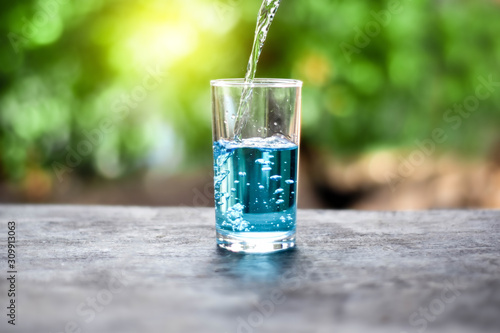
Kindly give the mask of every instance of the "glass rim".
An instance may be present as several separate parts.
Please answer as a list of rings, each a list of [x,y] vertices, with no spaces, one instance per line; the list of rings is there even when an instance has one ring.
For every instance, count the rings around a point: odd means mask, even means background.
[[[245,82],[245,78],[230,78],[228,79],[218,79],[210,81],[211,86],[216,87],[274,87],[278,88],[283,87],[302,87],[303,82],[299,80],[293,79],[269,78],[255,78],[251,83]]]

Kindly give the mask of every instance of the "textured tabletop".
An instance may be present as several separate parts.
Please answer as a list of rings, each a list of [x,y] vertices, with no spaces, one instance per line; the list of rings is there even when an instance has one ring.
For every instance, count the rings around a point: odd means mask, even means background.
[[[247,255],[230,253],[215,246],[214,209],[202,208],[166,208],[95,206],[50,206],[0,205],[1,311],[0,332],[41,332],[45,333],[78,332],[106,333],[123,332],[350,332],[396,332],[500,332],[500,211],[465,210],[461,211],[384,212],[300,210],[298,216],[298,245],[295,250],[265,255]],[[15,281],[9,280],[8,253],[9,221],[15,221]],[[9,302],[15,298],[15,327],[8,323]],[[16,297],[7,297],[8,291],[14,285]]]

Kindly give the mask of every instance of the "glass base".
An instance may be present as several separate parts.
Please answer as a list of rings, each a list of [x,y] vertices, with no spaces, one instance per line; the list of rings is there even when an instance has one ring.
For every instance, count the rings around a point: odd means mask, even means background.
[[[237,233],[220,230],[217,230],[216,237],[218,246],[233,252],[256,253],[267,253],[289,249],[295,247],[295,230],[284,232],[241,232]]]

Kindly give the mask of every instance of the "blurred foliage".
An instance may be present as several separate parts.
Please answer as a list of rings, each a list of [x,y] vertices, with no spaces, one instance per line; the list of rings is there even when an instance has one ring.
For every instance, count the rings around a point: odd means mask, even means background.
[[[250,50],[260,1],[226,0],[87,0],[78,2],[66,0],[17,0],[0,4],[0,30],[2,38],[0,53],[0,179],[22,180],[29,169],[83,176],[121,177],[144,169],[171,173],[210,164],[211,152],[210,78],[243,77]],[[356,154],[383,147],[413,147],[415,139],[427,139],[435,127],[443,127],[450,138],[439,148],[483,155],[498,136],[500,117],[500,88],[454,131],[442,118],[446,110],[473,94],[481,76],[499,81],[500,39],[500,2],[492,0],[400,1],[400,12],[377,24],[373,12],[388,11],[390,1],[283,0],[268,37],[257,72],[257,77],[283,77],[303,80],[303,142],[327,148],[336,154]],[[357,33],[372,28],[369,43],[347,57],[340,45],[356,46]],[[164,70],[160,85],[144,90],[144,80],[152,82],[148,72]],[[112,129],[101,132],[104,120]]]

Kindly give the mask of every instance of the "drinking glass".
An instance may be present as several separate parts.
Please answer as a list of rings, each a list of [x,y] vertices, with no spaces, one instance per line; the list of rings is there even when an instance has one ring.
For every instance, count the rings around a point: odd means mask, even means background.
[[[216,238],[219,246],[235,252],[270,252],[295,247],[297,199],[298,156],[300,133],[301,93],[302,81],[287,79],[267,79],[261,78],[246,83],[243,79],[223,79],[211,81],[214,170],[214,188],[216,224]],[[247,97],[241,102],[242,95]]]

